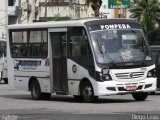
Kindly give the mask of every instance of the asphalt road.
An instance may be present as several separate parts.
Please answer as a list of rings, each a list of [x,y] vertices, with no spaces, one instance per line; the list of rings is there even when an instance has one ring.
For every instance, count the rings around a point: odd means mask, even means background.
[[[3,84],[0,84],[0,119],[5,120],[11,120],[11,118],[15,120],[70,120],[160,120],[160,93],[158,92],[154,95],[150,95],[147,100],[142,102],[138,102],[134,101],[131,95],[115,96],[109,96],[101,97],[98,99],[100,100],[95,103],[84,103],[80,101],[76,101],[72,96],[62,96],[52,95],[51,99],[47,101],[36,101],[31,99],[31,97],[30,92],[28,92],[11,88],[7,85]]]

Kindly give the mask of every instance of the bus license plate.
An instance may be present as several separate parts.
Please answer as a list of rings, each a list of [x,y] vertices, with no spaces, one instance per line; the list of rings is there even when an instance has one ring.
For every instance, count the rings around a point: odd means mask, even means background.
[[[137,90],[135,89],[138,87],[134,86],[128,86],[127,85],[126,90],[131,91]]]

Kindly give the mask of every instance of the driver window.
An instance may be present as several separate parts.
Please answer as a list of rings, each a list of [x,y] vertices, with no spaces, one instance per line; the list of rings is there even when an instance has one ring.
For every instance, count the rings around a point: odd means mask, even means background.
[[[89,47],[88,43],[89,44],[87,36],[84,28],[82,27],[72,27],[74,28],[69,28],[68,32],[69,31],[68,35],[69,39],[69,52],[71,53],[69,53],[71,57],[83,56],[87,56],[88,55],[90,51]]]

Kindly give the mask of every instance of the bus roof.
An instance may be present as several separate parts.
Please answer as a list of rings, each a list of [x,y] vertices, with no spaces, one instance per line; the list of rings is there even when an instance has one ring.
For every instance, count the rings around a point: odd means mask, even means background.
[[[76,20],[62,21],[58,21],[42,22],[28,23],[24,24],[20,24],[8,25],[8,29],[23,29],[38,28],[45,28],[60,27],[76,26],[84,26],[85,22],[87,26],[88,25],[93,25],[105,23],[114,24],[123,24],[121,23],[130,24],[136,24],[138,23],[134,20],[128,19],[84,19],[82,20]]]

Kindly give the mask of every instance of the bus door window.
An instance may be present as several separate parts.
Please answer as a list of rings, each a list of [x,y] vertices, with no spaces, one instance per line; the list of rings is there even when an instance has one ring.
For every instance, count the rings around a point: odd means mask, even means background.
[[[60,48],[61,44],[60,46],[60,33],[53,33],[55,34],[51,33],[54,34],[52,36],[53,42],[52,40],[54,47],[52,47],[53,51],[53,57],[56,58],[60,58],[61,54],[60,55],[61,51],[60,53],[61,49],[60,50],[61,46]]]
[[[52,47],[53,51],[53,57],[58,57],[56,58],[65,57],[67,56],[66,49],[66,33],[64,32],[58,32],[56,33],[52,33],[52,36],[51,36],[54,41],[53,40],[53,44],[55,44],[53,48]]]

